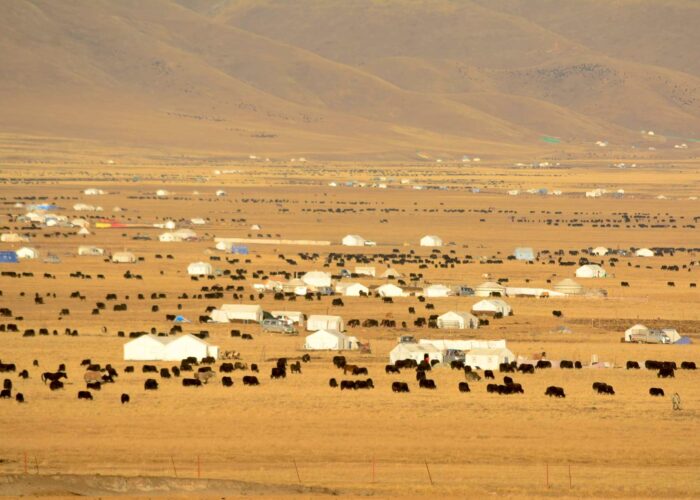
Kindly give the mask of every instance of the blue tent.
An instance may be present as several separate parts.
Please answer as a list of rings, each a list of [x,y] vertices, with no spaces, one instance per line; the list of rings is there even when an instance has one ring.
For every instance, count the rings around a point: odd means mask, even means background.
[[[231,253],[236,254],[244,255],[248,255],[249,251],[247,246],[239,246],[233,245],[231,248]]]
[[[177,315],[179,316],[176,316],[174,321],[177,323],[189,323],[191,322],[181,315]]]
[[[1,252],[0,253],[0,263],[18,263],[19,261],[16,252],[12,251],[3,251]]]
[[[686,336],[682,336],[679,340],[674,343],[676,344],[687,345],[692,344],[692,340],[688,337]]]

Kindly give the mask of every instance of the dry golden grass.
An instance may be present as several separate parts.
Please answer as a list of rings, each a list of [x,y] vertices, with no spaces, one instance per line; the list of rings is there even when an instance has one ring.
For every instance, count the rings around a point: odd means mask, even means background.
[[[178,311],[194,321],[207,306],[231,301],[229,291],[225,300],[178,300],[176,295],[215,283],[245,286],[246,303],[255,281],[189,281],[186,264],[207,258],[213,241],[168,244],[130,239],[136,232],[157,237],[161,229],[96,229],[91,237],[46,237],[36,231],[30,245],[61,256],[61,265],[27,262],[8,269],[34,272],[35,278],[0,278],[2,304],[24,318],[19,327],[58,329],[59,335],[24,337],[15,333],[0,333],[0,359],[31,371],[29,380],[12,379],[29,402],[0,401],[0,494],[128,494],[267,495],[446,496],[679,497],[700,495],[698,445],[700,394],[696,373],[678,370],[675,379],[659,380],[654,372],[619,369],[629,359],[700,360],[697,293],[688,283],[697,281],[697,266],[675,272],[659,270],[661,264],[689,265],[697,256],[685,253],[649,259],[621,258],[616,267],[605,266],[615,277],[578,282],[609,291],[606,299],[509,299],[516,314],[472,333],[413,328],[408,306],[415,306],[420,317],[430,314],[413,296],[388,305],[376,299],[345,298],[345,308],[332,308],[329,299],[280,303],[269,296],[257,301],[266,309],[302,310],[308,314],[337,310],[345,319],[390,317],[409,324],[408,329],[350,329],[355,336],[371,342],[372,354],[350,353],[348,358],[368,367],[376,387],[374,391],[342,392],[328,388],[329,377],[343,378],[330,362],[333,353],[315,353],[301,374],[276,382],[267,378],[273,358],[300,356],[303,338],[261,333],[253,324],[239,327],[255,336],[252,343],[229,337],[230,325],[185,325],[185,331],[209,330],[213,344],[242,352],[244,361],[261,364],[261,387],[242,387],[241,372],[234,372],[235,387],[225,390],[218,381],[198,389],[185,389],[175,380],[164,380],[157,392],[143,392],[144,373],[124,374],[121,331],[171,328],[164,315]],[[243,173],[212,176],[213,166],[172,167],[143,163],[115,168],[64,164],[51,170],[19,164],[2,172],[3,178],[25,179],[0,186],[6,213],[21,214],[14,199],[41,194],[67,208],[80,200],[104,206],[108,216],[147,223],[195,216],[212,218],[199,235],[247,237],[251,223],[262,224],[262,233],[285,238],[330,239],[335,245],[323,248],[251,246],[250,262],[212,263],[223,268],[273,271],[321,269],[326,251],[356,251],[336,245],[343,235],[356,232],[381,244],[362,253],[414,250],[425,257],[431,252],[415,245],[421,235],[432,232],[455,244],[441,249],[474,256],[509,255],[515,246],[528,245],[538,250],[577,249],[592,246],[700,246],[697,230],[681,227],[698,215],[697,201],[688,200],[698,181],[691,164],[662,175],[653,164],[621,173],[603,166],[526,170],[487,165],[471,167],[441,166],[438,173],[419,165],[345,165],[293,167],[246,164],[227,167]],[[593,354],[618,366],[614,370],[548,370],[515,378],[525,386],[524,396],[487,395],[484,382],[474,383],[470,394],[458,393],[459,372],[437,367],[431,374],[439,387],[435,392],[417,389],[412,371],[388,377],[383,369],[397,336],[405,333],[432,338],[454,337],[506,338],[515,354],[546,352],[551,359],[578,359],[587,364]],[[509,278],[512,285],[542,286],[573,275],[574,267],[506,261],[502,266],[476,263],[443,269],[397,266],[402,273],[423,272],[428,282],[479,284],[484,273]],[[625,212],[669,213],[680,221],[675,229],[552,227],[542,221],[554,215],[568,219],[594,213],[604,218]],[[624,328],[637,321],[676,325],[696,342],[689,346],[626,345],[618,342]],[[80,361],[85,358],[117,367],[119,381],[94,394],[94,402],[77,401],[76,392],[83,389]],[[597,185],[626,188],[627,198],[589,200],[569,194],[561,197],[505,196],[508,187],[547,187],[579,192]],[[327,187],[328,180],[367,180],[380,175],[413,179],[415,184],[455,182],[449,191]],[[125,267],[74,254],[79,244],[94,244],[111,250],[130,249],[146,261]],[[93,317],[89,311],[108,291],[130,296],[128,313],[108,311]],[[65,391],[50,392],[40,380],[40,372],[55,369],[61,361],[67,363],[69,378]],[[434,299],[435,313],[471,307],[475,297]],[[608,398],[594,394],[590,384],[600,380],[614,385],[617,395]],[[554,401],[542,395],[549,384],[565,387],[568,398]],[[413,392],[402,396],[389,391],[391,380],[408,380]],[[376,212],[348,213],[302,211],[320,208],[375,208]],[[177,194],[167,199],[136,199],[163,186]],[[104,273],[106,280],[69,279],[69,272]],[[517,225],[497,210],[511,210],[534,221]],[[110,190],[108,195],[88,198],[80,193],[88,185]],[[294,257],[300,251],[319,252],[323,257],[314,264]],[[668,394],[680,393],[684,410],[674,413]],[[33,305],[34,293],[57,293],[42,306]],[[278,251],[300,262],[292,269],[276,256]],[[552,329],[562,324],[572,327],[573,335],[553,334]],[[663,387],[668,397],[650,398],[648,388]],[[143,281],[122,279],[125,269],[144,275]],[[122,407],[118,395],[129,392],[133,402]],[[167,300],[149,300],[153,291],[168,293]],[[62,335],[68,326],[80,330],[77,338]],[[77,289],[87,297],[84,303],[68,296]],[[72,315],[59,320],[58,310],[69,307]],[[471,194],[465,186],[486,187],[483,193]],[[174,260],[155,260],[155,253],[174,255]],[[228,191],[226,199],[212,196],[219,187]],[[563,310],[564,318],[552,318],[552,309]],[[655,192],[664,192],[669,200],[654,200]],[[110,214],[114,205],[126,209],[122,214]],[[382,208],[406,209],[402,212],[381,213]],[[56,274],[56,280],[41,279],[44,272]],[[23,477],[25,452],[30,476]],[[381,280],[359,279],[377,285]]]

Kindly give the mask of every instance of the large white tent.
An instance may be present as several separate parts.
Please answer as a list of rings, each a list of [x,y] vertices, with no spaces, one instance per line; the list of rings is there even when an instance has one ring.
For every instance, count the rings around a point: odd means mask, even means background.
[[[213,268],[210,263],[199,261],[201,262],[193,262],[188,265],[187,271],[190,276],[208,276],[213,274]]]
[[[342,238],[342,245],[347,246],[364,246],[366,240],[362,236],[354,234],[349,234]]]
[[[30,260],[33,259],[37,259],[39,255],[38,251],[34,248],[30,247],[22,247],[16,251],[17,257],[20,259],[26,259]]]
[[[345,330],[344,322],[341,316],[325,315],[311,315],[307,318],[306,327],[307,331],[328,330],[337,331],[341,332]]]
[[[420,362],[424,360],[426,355],[427,355],[430,361],[437,360],[442,363],[443,359],[443,351],[440,350],[432,345],[428,344],[408,343],[404,342],[396,345],[390,352],[389,358],[391,363],[393,364],[398,360],[404,360],[411,359]]]
[[[427,247],[441,247],[443,244],[443,240],[439,236],[433,235],[424,235],[420,240],[420,246]]]
[[[351,297],[358,297],[362,295],[369,295],[369,288],[364,285],[360,283],[338,283],[336,286],[336,292]]]
[[[354,337],[350,337],[336,330],[331,330],[321,329],[307,336],[305,340],[304,348],[310,350],[338,350],[357,349],[358,345],[357,341]]]
[[[477,286],[474,290],[474,295],[481,297],[500,296],[504,296],[506,292],[506,287],[496,282],[487,281]]]
[[[607,276],[606,272],[600,265],[594,264],[587,264],[580,267],[576,270],[575,274],[577,278],[602,278]]]
[[[498,369],[501,363],[509,363],[515,360],[514,354],[508,349],[504,347],[505,348],[490,348],[474,349],[466,352],[465,357],[464,364],[473,367],[478,367],[484,370],[493,370]]]
[[[225,312],[229,320],[233,322],[261,322],[263,319],[263,308],[259,305],[233,304],[223,304],[220,309],[221,311]]]
[[[608,249],[608,248],[601,246],[597,246],[599,247],[596,247],[591,250],[591,254],[598,256],[603,256],[607,254],[609,250]]]
[[[437,317],[437,327],[443,329],[474,329],[478,328],[479,322],[478,318],[469,312],[461,311],[449,311]]]
[[[479,315],[495,315],[500,313],[503,317],[510,315],[512,311],[511,307],[504,301],[500,299],[485,299],[478,302],[472,306],[472,313]]]
[[[111,260],[115,263],[133,263],[137,262],[137,258],[134,254],[130,252],[123,251],[121,252],[115,252],[112,256]]]
[[[194,357],[200,360],[205,357],[211,357],[218,358],[218,347],[209,344],[203,340],[193,335],[188,334],[175,338],[165,337],[161,337],[154,335],[143,335],[124,344],[124,360],[129,361],[178,361],[190,357]]]
[[[100,256],[105,254],[104,249],[98,247],[92,246],[78,246],[78,255],[83,256]]]
[[[433,298],[446,297],[452,294],[452,290],[448,287],[444,285],[440,284],[434,284],[428,286],[423,289],[423,295],[427,297]]]
[[[391,283],[387,283],[378,287],[375,291],[382,297],[398,297],[403,296],[404,293],[402,288]]]
[[[309,286],[316,287],[331,287],[331,276],[329,273],[318,271],[310,271],[305,274],[301,279],[303,283]]]
[[[653,251],[647,248],[641,248],[635,251],[635,255],[639,257],[652,257],[655,255]]]

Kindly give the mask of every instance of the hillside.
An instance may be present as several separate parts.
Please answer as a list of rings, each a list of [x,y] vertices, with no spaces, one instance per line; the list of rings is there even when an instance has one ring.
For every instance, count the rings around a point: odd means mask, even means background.
[[[700,7],[686,1],[656,2],[584,0],[573,4],[549,0],[397,1],[362,0],[351,2],[222,0],[84,1],[10,0],[0,20],[0,98],[4,104],[0,127],[6,133],[76,138],[162,150],[271,155],[314,154],[328,157],[411,158],[419,151],[458,156],[464,153],[540,151],[542,135],[558,136],[566,146],[588,145],[600,139],[631,145],[643,129],[685,138],[700,137],[700,64],[693,55],[700,39],[695,27],[700,18]]]

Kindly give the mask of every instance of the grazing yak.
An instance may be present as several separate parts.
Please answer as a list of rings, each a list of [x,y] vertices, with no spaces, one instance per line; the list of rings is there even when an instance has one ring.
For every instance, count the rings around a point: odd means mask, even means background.
[[[64,384],[61,381],[57,380],[53,380],[52,382],[51,380],[49,387],[51,391],[59,390],[64,388]]]
[[[195,373],[195,379],[202,383],[203,384],[207,384],[209,380],[216,377],[216,376],[215,372],[208,370],[210,371],[199,371]]]
[[[665,368],[662,368],[658,371],[657,376],[659,378],[675,378],[675,373],[673,369],[671,368],[663,367]]]
[[[301,363],[302,362],[298,361],[294,363],[293,362],[290,366],[291,370],[291,373],[296,373],[300,374],[302,373],[301,368]]]
[[[232,379],[228,376],[223,376],[221,382],[222,380],[222,385],[225,387],[232,387],[234,384]]]
[[[247,375],[243,377],[243,384],[246,385],[255,386],[259,385],[258,377],[254,376],[249,376]]]
[[[200,387],[203,385],[201,381],[199,379],[195,378],[184,378],[183,377],[182,382],[183,387]]]
[[[466,393],[466,392],[470,392],[470,388],[468,383],[466,382],[459,382],[458,386],[459,392]]]
[[[87,383],[102,382],[102,373],[99,371],[86,371],[84,374],[84,381]]]
[[[62,378],[66,378],[67,380],[67,374],[63,371],[59,371],[57,372],[44,372],[41,377],[42,380],[45,384],[48,380],[50,382],[58,381]]]
[[[386,374],[394,373],[398,374],[400,373],[400,369],[397,367],[393,365],[388,364],[385,366],[385,370]]]
[[[492,370],[485,370],[484,373],[484,378],[487,379],[495,379],[495,377]]]
[[[602,382],[594,382],[592,385],[593,390],[595,390],[598,394],[602,394],[615,395],[615,392],[612,386]]]
[[[25,401],[24,395],[21,393],[17,393],[15,396],[15,398],[16,402],[20,403],[24,403]]]
[[[338,387],[338,383],[336,379],[335,378],[331,378],[329,381],[329,387],[333,388],[337,388]]]
[[[436,389],[436,385],[433,379],[423,379],[419,381],[419,387],[421,388],[433,390]]]
[[[627,370],[634,369],[640,369],[639,363],[636,361],[627,361],[626,364],[626,368]]]
[[[481,377],[478,373],[470,371],[465,371],[465,379],[468,381],[480,381]]]
[[[147,379],[144,384],[144,389],[147,390],[157,390],[158,388],[158,382],[154,379]]]
[[[124,393],[122,393],[121,398],[121,404],[125,404],[130,402],[130,397],[128,394]]]
[[[79,391],[78,394],[78,399],[93,400],[92,394],[88,391]]]
[[[565,398],[565,392],[563,388],[555,386],[548,386],[545,392],[545,396],[560,398]]]
[[[661,388],[655,388],[653,387],[649,389],[649,394],[652,396],[659,396],[661,397],[665,396],[664,390]]]
[[[406,393],[410,392],[408,384],[404,382],[393,382],[392,385],[392,391],[397,393],[401,392],[405,392]]]

